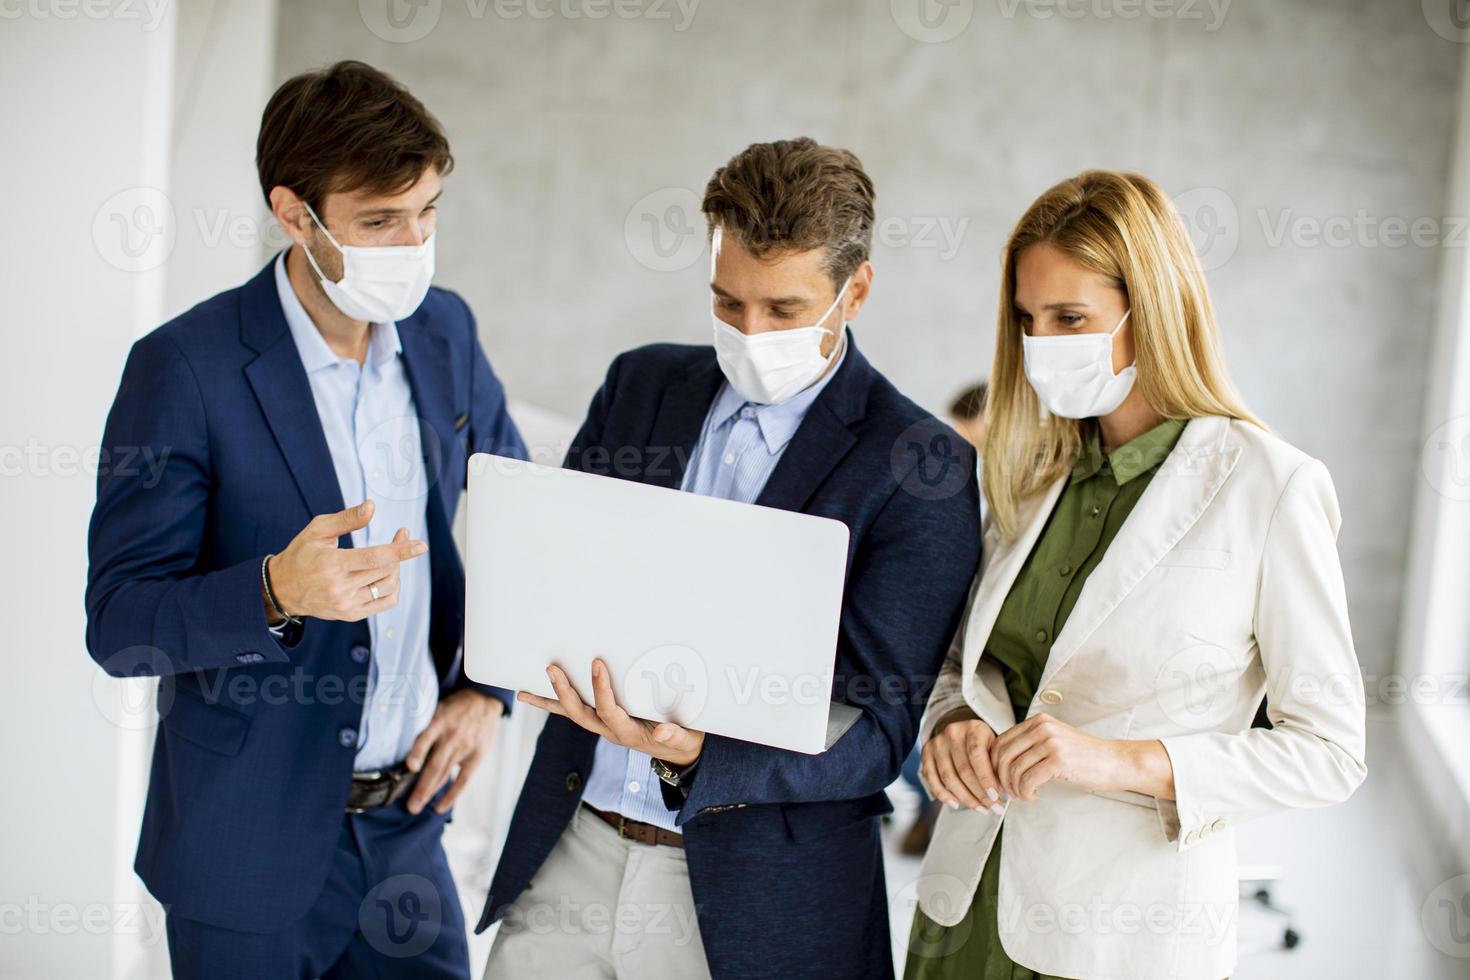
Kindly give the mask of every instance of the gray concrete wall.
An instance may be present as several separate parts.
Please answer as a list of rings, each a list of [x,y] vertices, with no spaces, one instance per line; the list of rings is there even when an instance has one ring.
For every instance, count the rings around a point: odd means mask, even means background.
[[[1341,538],[1361,659],[1369,675],[1391,669],[1414,484],[1440,239],[1455,231],[1443,214],[1459,45],[1433,29],[1419,0],[868,0],[467,0],[282,0],[278,26],[277,77],[349,55],[380,65],[406,81],[446,123],[459,161],[441,212],[440,280],[469,298],[491,358],[516,397],[579,416],[615,352],[656,339],[704,342],[710,329],[697,195],[712,170],[748,142],[804,134],[856,150],[877,182],[880,218],[875,297],[854,329],[865,351],[905,392],[938,411],[961,385],[989,372],[1000,249],[1015,218],[1048,185],[1089,165],[1136,169],[1158,178],[1192,220],[1207,264],[1233,370],[1251,405],[1283,435],[1329,463],[1347,518]]]

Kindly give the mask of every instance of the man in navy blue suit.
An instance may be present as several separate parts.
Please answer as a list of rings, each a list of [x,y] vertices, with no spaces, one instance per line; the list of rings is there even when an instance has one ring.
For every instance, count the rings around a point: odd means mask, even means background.
[[[173,971],[179,977],[467,977],[464,919],[439,839],[450,807],[484,753],[511,693],[467,682],[460,668],[465,581],[450,529],[472,451],[524,457],[525,451],[463,299],[431,283],[440,180],[454,162],[441,128],[421,103],[392,79],[362,63],[345,62],[288,80],[263,113],[256,153],[262,191],[293,244],[247,283],[211,298],[134,344],[103,437],[108,458],[145,450],[165,461],[160,478],[117,468],[101,475],[89,538],[88,649],[111,675],[159,677],[159,729],[135,869],[166,910]]]
[[[478,928],[501,919],[486,978],[599,976],[624,978],[891,977],[893,973],[878,818],[891,809],[884,793],[913,743],[928,690],[955,630],[980,557],[980,520],[973,451],[953,432],[899,393],[862,355],[848,329],[871,292],[872,183],[853,154],[801,139],[750,146],[714,174],[703,202],[712,244],[713,346],[655,345],[616,358],[566,459],[571,468],[842,520],[851,530],[833,698],[861,709],[860,719],[824,754],[806,755],[630,717],[616,702],[605,664],[594,662],[594,705],[584,704],[555,664],[547,669],[558,699],[519,695],[549,713]],[[730,617],[760,617],[757,608],[730,608]]]

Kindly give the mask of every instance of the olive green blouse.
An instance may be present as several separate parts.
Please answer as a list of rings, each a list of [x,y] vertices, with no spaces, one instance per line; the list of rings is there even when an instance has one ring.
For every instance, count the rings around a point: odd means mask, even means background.
[[[1165,421],[1108,454],[1103,453],[1095,422],[1085,426],[1083,446],[1068,483],[1000,609],[983,653],[1000,664],[1017,721],[1026,718],[1053,643],[1071,612],[1086,581],[1184,429],[1184,420]],[[998,929],[998,895],[1001,846],[998,834],[965,921],[947,930],[916,910],[904,980],[1050,980],[1011,962],[1002,949]]]

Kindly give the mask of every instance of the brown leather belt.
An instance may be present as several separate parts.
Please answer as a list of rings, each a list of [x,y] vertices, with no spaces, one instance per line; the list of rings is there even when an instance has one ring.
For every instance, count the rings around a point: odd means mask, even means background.
[[[358,813],[391,805],[406,795],[416,779],[417,775],[401,765],[389,769],[370,772],[354,773],[346,807],[347,813]]]
[[[682,835],[653,824],[638,821],[627,818],[621,814],[601,810],[583,802],[583,807],[618,831],[620,837],[648,845],[664,845],[680,848],[684,847]]]

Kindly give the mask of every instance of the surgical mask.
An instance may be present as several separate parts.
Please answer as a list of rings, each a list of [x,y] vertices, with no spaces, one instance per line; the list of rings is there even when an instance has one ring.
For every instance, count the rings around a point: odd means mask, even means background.
[[[1076,419],[1106,416],[1119,407],[1130,392],[1136,380],[1136,365],[1131,365],[1116,374],[1113,369],[1113,339],[1131,314],[1131,308],[1110,333],[1083,333],[1044,337],[1022,336],[1025,372],[1042,405],[1055,416]]]
[[[840,346],[841,337],[822,326],[841,301],[850,282],[850,276],[839,291],[835,300],[812,326],[775,330],[749,335],[726,323],[712,313],[714,344],[719,365],[731,387],[748,401],[760,404],[780,404],[811,385],[826,371]],[[831,355],[824,357],[820,351],[823,337],[829,334],[839,337]]]
[[[347,318],[375,323],[390,323],[406,319],[419,307],[427,293],[435,270],[435,236],[431,235],[421,245],[361,247],[340,245],[307,204],[309,215],[343,257],[343,276],[337,283],[327,279],[308,247],[303,249],[328,298]]]

